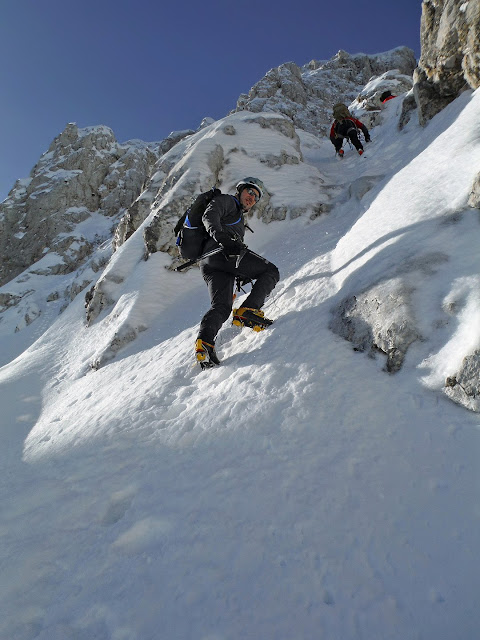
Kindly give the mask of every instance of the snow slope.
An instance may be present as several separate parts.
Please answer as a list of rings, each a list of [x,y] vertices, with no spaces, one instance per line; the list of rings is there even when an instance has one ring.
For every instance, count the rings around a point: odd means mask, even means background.
[[[251,246],[279,265],[282,279],[264,310],[276,323],[260,335],[225,325],[217,342],[222,366],[204,373],[192,368],[192,349],[199,319],[209,304],[199,273],[175,274],[163,269],[166,258],[157,253],[147,261],[134,264],[113,312],[86,328],[82,295],[18,358],[0,369],[2,430],[0,637],[27,640],[271,639],[382,640],[452,640],[476,638],[479,626],[478,495],[479,418],[423,385],[438,389],[443,372],[452,366],[459,343],[478,346],[478,211],[466,208],[467,193],[480,166],[480,92],[464,94],[422,130],[411,122],[401,134],[396,129],[400,100],[388,102],[384,124],[371,132],[373,141],[362,159],[349,150],[344,161],[336,160],[330,142],[301,133],[303,158],[325,176],[338,196],[332,212],[313,221],[302,218],[263,225],[258,219]],[[403,369],[393,377],[382,372],[383,358],[369,359],[327,329],[335,302],[416,256],[445,255],[418,288],[417,308],[428,339],[412,346]],[[113,360],[95,372],[89,367],[111,334],[137,311],[139,297],[156,307],[145,311],[143,332]],[[440,321],[445,300],[456,300],[459,311],[450,324]],[[174,306],[156,302],[175,289]]]

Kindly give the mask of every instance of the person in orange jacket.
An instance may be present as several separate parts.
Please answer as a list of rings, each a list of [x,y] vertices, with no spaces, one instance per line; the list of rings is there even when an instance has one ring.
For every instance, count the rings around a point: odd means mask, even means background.
[[[330,139],[336,150],[337,154],[341,157],[345,154],[342,148],[344,139],[348,139],[353,144],[359,155],[362,155],[364,151],[363,146],[358,137],[358,128],[362,131],[365,137],[366,142],[370,141],[369,131],[365,125],[357,119],[350,115],[349,116],[333,120],[330,132]]]

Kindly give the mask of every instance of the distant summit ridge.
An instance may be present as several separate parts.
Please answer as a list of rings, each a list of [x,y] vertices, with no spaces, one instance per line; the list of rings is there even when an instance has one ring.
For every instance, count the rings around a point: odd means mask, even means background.
[[[292,119],[295,126],[316,135],[324,135],[330,126],[332,105],[339,101],[349,103],[356,99],[363,88],[373,76],[380,76],[385,73],[394,71],[396,78],[394,84],[400,85],[397,92],[401,93],[411,88],[411,78],[416,65],[415,53],[407,47],[400,47],[390,51],[374,55],[358,54],[352,55],[341,49],[332,59],[325,61],[313,61],[301,67],[292,62],[288,62],[270,70],[259,82],[254,85],[248,94],[242,94],[237,103],[236,111],[246,110],[254,112],[272,111],[281,113]]]

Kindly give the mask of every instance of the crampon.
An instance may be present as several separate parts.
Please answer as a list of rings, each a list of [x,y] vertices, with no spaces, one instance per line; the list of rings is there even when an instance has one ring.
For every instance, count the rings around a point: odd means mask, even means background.
[[[237,309],[233,309],[233,319],[232,324],[236,326],[250,328],[257,332],[262,331],[273,323],[273,320],[264,317],[263,311],[244,307],[241,307]]]
[[[205,342],[198,338],[195,345],[195,354],[197,362],[199,363],[202,369],[210,368],[221,364],[215,351],[214,345]]]

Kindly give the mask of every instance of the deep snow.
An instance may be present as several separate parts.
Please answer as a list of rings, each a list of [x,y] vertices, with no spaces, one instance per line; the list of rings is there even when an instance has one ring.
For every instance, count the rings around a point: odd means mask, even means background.
[[[463,94],[422,131],[412,121],[401,134],[396,129],[400,100],[387,103],[385,124],[372,130],[373,141],[362,159],[349,149],[343,162],[336,159],[329,141],[302,134],[303,157],[338,188],[338,205],[326,216],[263,225],[258,221],[251,247],[278,264],[283,278],[265,308],[275,325],[259,334],[225,325],[217,341],[222,366],[202,373],[192,367],[192,349],[199,320],[208,302],[199,273],[175,274],[162,269],[167,259],[158,253],[136,266],[118,298],[115,311],[86,328],[82,295],[18,358],[0,369],[2,418],[1,549],[0,637],[27,640],[271,639],[382,640],[474,640],[480,627],[478,562],[479,417],[452,403],[439,390],[463,349],[479,347],[478,211],[466,207],[467,194],[480,167],[480,92]],[[416,306],[427,340],[412,345],[402,370],[394,376],[382,372],[383,358],[370,359],[328,330],[330,311],[335,302],[417,256],[436,254],[445,256],[419,286]],[[121,323],[138,311],[140,299],[153,302],[141,318],[147,328],[111,362],[94,372],[89,366]],[[444,300],[455,300],[460,311],[449,323],[441,323]],[[175,289],[175,305],[157,303]],[[9,336],[4,327],[3,341],[25,340],[21,333]],[[366,182],[376,185],[363,196]]]

